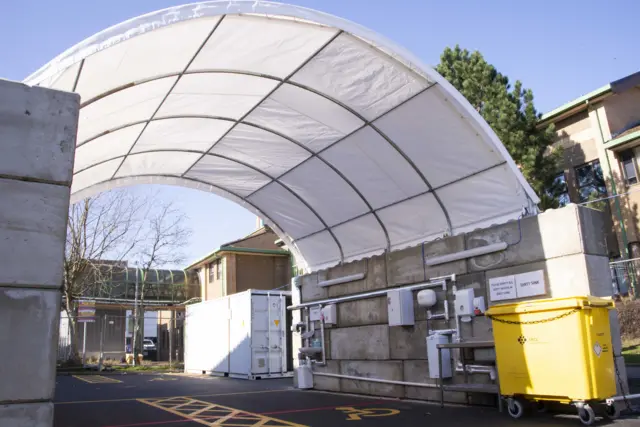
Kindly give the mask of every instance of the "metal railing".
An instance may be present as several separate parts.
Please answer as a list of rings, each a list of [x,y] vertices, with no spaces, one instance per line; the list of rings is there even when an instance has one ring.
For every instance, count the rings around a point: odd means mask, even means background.
[[[626,296],[633,292],[633,285],[640,283],[640,258],[633,258],[635,259],[614,261],[610,263],[610,269],[613,292],[613,295]]]
[[[110,364],[120,364],[126,362],[126,355],[132,353],[132,342],[134,319],[130,311],[98,309],[95,316],[89,322],[84,322],[82,318],[71,318],[65,313],[61,313],[57,354],[57,361],[62,364],[77,356],[85,366]],[[137,347],[142,351],[144,359],[155,362],[181,362],[183,358],[183,336],[184,312],[176,312],[172,317],[170,312],[162,311],[145,311],[144,321],[140,320],[140,338],[145,337]],[[74,341],[72,323],[75,319],[75,339]],[[74,355],[73,345],[75,341],[77,355]]]

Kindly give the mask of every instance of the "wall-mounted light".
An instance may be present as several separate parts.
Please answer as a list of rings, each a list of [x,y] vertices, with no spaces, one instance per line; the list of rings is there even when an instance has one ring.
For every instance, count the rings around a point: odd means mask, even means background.
[[[452,262],[463,259],[466,259],[487,254],[505,250],[509,245],[505,242],[501,242],[454,253],[428,258],[425,260],[426,266],[432,266]]]
[[[322,281],[318,283],[318,287],[326,287],[346,283],[350,282],[364,279],[365,275],[363,272],[355,274],[338,278],[327,280]]]

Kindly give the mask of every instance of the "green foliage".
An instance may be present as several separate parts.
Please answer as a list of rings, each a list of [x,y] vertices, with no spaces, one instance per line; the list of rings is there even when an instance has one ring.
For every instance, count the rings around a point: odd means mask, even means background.
[[[529,89],[525,89],[519,80],[511,87],[508,77],[498,72],[494,66],[486,62],[481,53],[468,51],[457,46],[453,48],[446,48],[441,56],[441,62],[435,69],[464,95],[473,107],[478,111],[491,127],[505,146],[527,180],[541,199],[540,209],[557,208],[560,185],[556,180],[562,155],[561,149],[551,149],[555,135],[553,125],[543,129],[536,128],[540,115],[535,109],[533,92]]]

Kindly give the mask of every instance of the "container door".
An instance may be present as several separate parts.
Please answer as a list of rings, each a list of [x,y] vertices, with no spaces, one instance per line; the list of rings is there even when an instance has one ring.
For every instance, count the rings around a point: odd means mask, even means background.
[[[211,371],[211,366],[207,360],[207,356],[212,350],[212,341],[210,338],[211,324],[213,320],[211,305],[209,301],[187,307],[186,312],[184,340],[185,338],[185,370],[188,372],[194,372]]]
[[[252,371],[254,375],[265,374],[280,374],[286,372],[286,355],[284,337],[284,331],[286,324],[283,312],[285,303],[283,298],[280,294],[266,295],[258,294],[252,296],[253,303],[252,324]]]
[[[212,301],[210,309],[212,320],[207,326],[208,330],[206,339],[210,342],[210,350],[207,361],[210,370],[217,373],[229,373],[229,303],[229,298],[220,298]]]
[[[251,329],[251,294],[245,292],[228,297],[229,301],[230,316],[229,327],[229,362],[231,374],[250,375],[251,359],[251,346],[250,342],[251,338],[250,333]]]

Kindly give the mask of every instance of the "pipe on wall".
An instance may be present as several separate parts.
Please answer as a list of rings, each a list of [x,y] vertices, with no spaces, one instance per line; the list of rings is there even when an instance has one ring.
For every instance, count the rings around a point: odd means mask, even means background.
[[[356,300],[372,298],[385,295],[391,290],[412,290],[410,291],[438,287],[442,287],[443,290],[446,290],[446,286],[447,280],[455,281],[455,274],[439,277],[430,279],[428,282],[393,288],[388,288],[364,293],[316,301],[289,306],[287,309],[292,310],[297,310],[310,307],[321,306]]]
[[[338,278],[326,280],[319,282],[318,285],[320,287],[326,287],[350,282],[365,279],[365,273],[358,273],[356,274],[350,275]]]
[[[419,383],[389,380],[346,375],[326,373],[322,372],[313,372],[313,375],[320,376],[336,378],[346,379],[369,382],[398,385],[417,387],[432,388],[438,388],[440,387],[436,384]]]
[[[505,250],[509,245],[505,242],[500,242],[491,244],[475,248],[439,256],[429,258],[424,261],[427,266],[432,266],[452,262],[459,260],[466,259],[487,254]]]

